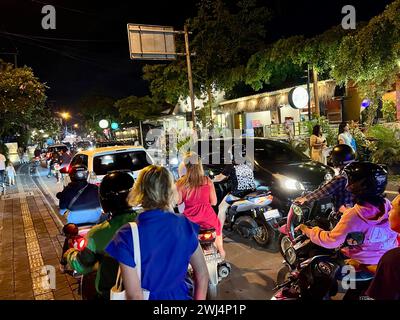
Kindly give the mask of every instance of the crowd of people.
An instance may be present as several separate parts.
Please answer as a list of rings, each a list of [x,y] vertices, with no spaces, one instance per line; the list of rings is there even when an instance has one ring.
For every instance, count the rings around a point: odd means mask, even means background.
[[[226,254],[223,247],[222,232],[227,207],[226,198],[233,197],[240,198],[244,192],[254,189],[253,169],[245,162],[235,162],[212,180],[205,176],[199,156],[192,152],[185,154],[180,170],[181,176],[177,183],[166,167],[151,165],[141,171],[136,181],[126,172],[112,172],[105,176],[99,188],[99,201],[104,212],[109,213],[109,218],[91,229],[88,235],[88,246],[82,251],[70,248],[63,257],[75,269],[82,273],[97,272],[96,281],[97,298],[108,300],[118,274],[122,277],[128,299],[166,300],[171,299],[205,299],[208,281],[208,271],[197,237],[200,228],[213,228],[217,236],[215,245],[223,258]],[[380,166],[372,163],[355,161],[355,150],[347,144],[339,144],[333,148],[331,158],[339,174],[317,190],[295,201],[300,204],[331,196],[340,215],[338,223],[331,231],[301,225],[296,228],[321,247],[338,248],[345,240],[348,233],[354,231],[364,232],[365,242],[355,249],[343,250],[343,263],[377,274],[366,294],[375,299],[400,299],[400,289],[397,269],[400,253],[397,244],[400,221],[400,196],[393,201],[393,206],[384,196],[388,173]],[[230,178],[233,183],[232,192],[220,203],[218,216],[212,209],[217,203],[213,182]],[[139,237],[136,241],[130,224],[137,221]],[[140,275],[139,279],[136,253],[141,256]],[[189,264],[193,267],[193,276],[189,277],[187,272]],[[175,208],[179,204],[182,214],[178,214]]]
[[[97,224],[87,235],[87,246],[83,251],[65,248],[61,264],[68,265],[82,274],[95,274],[96,299],[108,299],[119,274],[122,280],[128,299],[174,300],[205,299],[208,285],[208,270],[197,236],[200,229],[214,229],[216,236],[215,246],[223,260],[226,256],[223,243],[223,228],[230,199],[239,199],[255,188],[253,169],[247,161],[238,161],[236,154],[243,158],[241,153],[231,149],[232,165],[227,165],[223,171],[212,180],[204,174],[201,158],[195,152],[187,152],[179,168],[180,178],[175,182],[172,174],[163,166],[151,165],[141,170],[136,180],[127,172],[117,171],[106,174],[99,187],[87,183],[88,169],[82,165],[73,166],[69,172],[71,183],[58,194],[60,213],[66,216],[68,223],[78,224],[90,221]],[[344,264],[375,274],[374,280],[364,295],[374,299],[400,300],[400,278],[398,270],[400,263],[400,250],[397,237],[400,232],[400,194],[391,204],[384,194],[387,183],[387,172],[381,166],[368,162],[356,162],[356,150],[346,124],[341,124],[337,144],[332,150],[330,157],[337,175],[318,189],[295,200],[299,206],[323,198],[331,198],[340,217],[333,230],[323,230],[318,227],[311,228],[303,224],[296,228],[317,245],[327,248],[337,248],[346,241],[346,236],[353,231],[363,232],[365,238],[363,244],[353,249],[342,250]],[[312,137],[312,153],[321,160],[320,150],[326,147],[326,140],[323,136],[320,127],[315,126]],[[212,207],[218,205],[214,183],[227,180],[231,181],[232,189],[220,203],[217,215]],[[15,168],[0,154],[0,185],[4,185],[5,171],[11,184],[15,184]],[[69,161],[61,153],[53,156],[61,163]],[[138,238],[135,238],[132,224],[137,221]],[[192,276],[187,275],[189,263],[193,271]],[[137,265],[137,255],[141,256],[141,266]]]
[[[326,138],[320,125],[315,125],[309,140],[310,148],[310,156],[312,160],[327,164],[327,160],[326,155],[329,150]],[[350,146],[357,153],[357,146],[355,138],[352,135],[350,131],[350,125],[346,122],[342,122],[339,126],[337,140],[337,144],[342,144]]]

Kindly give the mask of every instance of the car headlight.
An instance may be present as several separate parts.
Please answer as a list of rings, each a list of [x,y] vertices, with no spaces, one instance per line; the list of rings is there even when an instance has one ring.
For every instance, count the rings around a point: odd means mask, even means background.
[[[280,174],[273,174],[274,177],[278,179],[281,185],[284,189],[298,191],[304,191],[305,189],[305,188],[302,183],[297,180],[290,178]]]
[[[324,180],[327,182],[333,179],[333,178],[332,174],[328,173],[324,176]]]

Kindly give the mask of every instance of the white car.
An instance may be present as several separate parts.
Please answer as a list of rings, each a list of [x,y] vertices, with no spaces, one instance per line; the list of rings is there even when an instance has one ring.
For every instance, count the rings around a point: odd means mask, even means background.
[[[113,146],[111,147],[96,148],[92,150],[81,151],[76,154],[71,161],[69,167],[79,164],[80,165],[84,165],[88,168],[89,174],[89,182],[93,184],[99,185],[105,175],[109,172],[117,170],[126,170],[130,171],[135,179],[137,176],[140,170],[154,163],[152,158],[143,147],[137,146]]]

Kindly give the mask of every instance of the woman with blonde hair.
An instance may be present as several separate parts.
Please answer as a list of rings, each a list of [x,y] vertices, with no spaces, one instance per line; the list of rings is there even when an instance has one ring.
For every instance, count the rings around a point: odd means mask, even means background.
[[[184,209],[183,214],[191,221],[199,225],[203,229],[208,229],[213,228],[216,232],[216,246],[223,260],[225,257],[225,252],[223,248],[222,230],[220,222],[212,207],[217,204],[217,197],[214,185],[210,178],[205,176],[201,160],[197,154],[193,152],[188,152],[185,156],[183,161],[186,171],[185,175],[179,179],[176,183],[179,195],[178,205],[184,203]]]
[[[208,270],[192,223],[183,216],[172,213],[177,199],[177,192],[171,173],[165,168],[160,166],[152,165],[143,169],[140,173],[129,196],[129,204],[133,206],[142,206],[144,211],[137,218],[141,264],[141,278],[139,278],[135,261],[134,243],[130,224],[125,225],[121,228],[106,248],[106,252],[112,257],[119,262],[124,287],[128,299],[137,300],[144,299],[142,289],[150,291],[149,300],[187,300],[191,299],[189,287],[185,280],[189,263],[191,264],[194,274],[194,299],[198,300],[206,298],[208,282]]]

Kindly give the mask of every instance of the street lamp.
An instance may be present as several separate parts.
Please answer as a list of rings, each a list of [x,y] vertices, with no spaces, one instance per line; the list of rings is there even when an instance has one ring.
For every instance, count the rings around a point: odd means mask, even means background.
[[[77,123],[75,123],[74,126],[75,129],[78,129],[79,128],[79,124]]]
[[[68,120],[71,116],[69,112],[62,112],[61,115],[62,118],[66,120]]]
[[[71,114],[68,112],[55,112],[60,115],[61,119],[61,124],[63,119],[65,123],[65,135],[66,135],[68,131],[67,130],[67,119],[68,121],[71,117]]]

